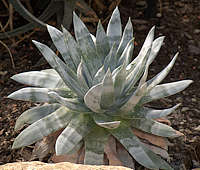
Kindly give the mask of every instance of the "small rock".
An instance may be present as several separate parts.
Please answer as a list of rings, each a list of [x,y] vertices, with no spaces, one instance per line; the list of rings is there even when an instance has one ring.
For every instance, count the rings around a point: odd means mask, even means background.
[[[194,128],[194,130],[199,131],[200,131],[200,124],[198,127]]]
[[[189,108],[187,107],[183,107],[181,110],[181,112],[185,112],[189,110]]]
[[[199,34],[200,33],[200,29],[195,29],[194,32],[194,34]]]
[[[200,53],[200,48],[195,46],[191,44],[188,46],[188,48],[190,53],[195,55],[199,55]]]
[[[197,102],[197,99],[195,98],[190,99],[193,101],[191,102]]]

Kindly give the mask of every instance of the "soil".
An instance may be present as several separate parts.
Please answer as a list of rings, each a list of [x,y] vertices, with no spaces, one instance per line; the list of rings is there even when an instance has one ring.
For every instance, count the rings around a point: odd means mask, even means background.
[[[156,5],[158,6],[156,16],[149,19],[144,18],[144,9],[138,2],[125,0],[120,3],[119,8],[121,13],[122,23],[124,27],[130,15],[134,28],[134,34],[136,42],[134,57],[138,53],[150,28],[154,25],[156,26],[156,37],[163,35],[166,36],[162,49],[150,68],[150,77],[161,71],[170,61],[177,51],[181,52],[174,67],[164,82],[170,82],[187,79],[191,79],[195,82],[182,92],[169,98],[163,99],[158,102],[151,104],[158,108],[162,107],[167,108],[179,103],[183,103],[173,114],[168,117],[172,124],[172,127],[184,133],[185,137],[170,140],[172,146],[169,147],[169,152],[171,159],[171,164],[176,170],[183,169],[189,170],[195,168],[200,168],[200,81],[200,0],[162,0]],[[33,45],[31,40],[34,39],[49,45],[52,43],[46,31],[40,30],[30,36],[16,46],[8,45],[9,40],[5,40],[12,53],[15,65],[15,68],[13,68],[8,52],[4,48],[0,48],[1,53],[0,58],[0,164],[4,164],[9,162],[22,161],[29,161],[33,146],[25,147],[21,149],[11,150],[12,144],[15,138],[20,132],[15,132],[14,127],[16,120],[22,112],[35,105],[35,103],[14,101],[6,98],[7,95],[25,86],[15,82],[10,79],[11,76],[18,73],[33,70],[39,70],[50,67],[47,63],[37,64],[38,60],[43,57]],[[94,24],[87,25],[94,30]]]

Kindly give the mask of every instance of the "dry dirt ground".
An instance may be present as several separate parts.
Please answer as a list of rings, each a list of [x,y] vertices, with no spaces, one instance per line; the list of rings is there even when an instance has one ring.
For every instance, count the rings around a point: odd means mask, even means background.
[[[195,81],[191,86],[182,92],[174,96],[162,100],[152,104],[158,108],[162,107],[166,108],[181,102],[183,104],[168,118],[172,123],[172,127],[180,131],[185,134],[185,137],[169,141],[174,145],[169,148],[171,163],[176,170],[183,169],[189,170],[200,166],[200,84],[200,0],[162,0],[161,8],[158,6],[157,16],[150,19],[144,19],[144,15],[142,5],[132,2],[123,0],[119,7],[121,14],[123,27],[127,21],[129,16],[132,18],[134,29],[134,33],[136,44],[134,56],[137,54],[148,32],[153,25],[156,25],[156,37],[163,35],[167,36],[159,54],[153,63],[150,69],[150,77],[157,73],[168,64],[170,60],[178,50],[180,54],[174,67],[164,82],[169,82],[187,79],[191,79]],[[14,74],[26,71],[35,70],[39,70],[43,68],[49,68],[48,64],[45,63],[41,65],[36,63],[42,56],[36,49],[31,42],[31,38],[47,44],[51,43],[48,34],[44,31],[38,31],[29,38],[23,41],[14,47],[7,44],[11,50],[14,60],[15,68],[12,67],[8,53],[1,47],[0,62],[0,163],[3,164],[8,162],[21,161],[25,161],[29,160],[33,146],[25,147],[21,149],[14,150],[10,149],[15,138],[20,133],[14,131],[14,127],[16,120],[22,112],[34,105],[33,103],[25,102],[20,102],[6,99],[6,96],[12,92],[25,86],[12,81],[10,78]]]

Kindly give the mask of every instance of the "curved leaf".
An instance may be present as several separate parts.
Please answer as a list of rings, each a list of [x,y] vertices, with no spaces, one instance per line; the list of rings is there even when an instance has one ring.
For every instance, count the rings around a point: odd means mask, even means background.
[[[101,83],[106,73],[105,71],[104,64],[97,72],[94,77],[93,80],[93,85],[95,85]]]
[[[120,124],[120,121],[117,121],[113,119],[113,117],[102,114],[95,114],[94,113],[93,118],[96,124],[104,128],[111,129],[117,128]]]
[[[132,119],[131,122],[131,126],[146,132],[149,133],[159,136],[166,137],[170,137],[172,138],[182,136],[183,134],[175,130],[171,127],[165,124],[160,123],[151,119],[147,119],[143,118],[139,119],[135,118],[137,119]]]
[[[154,100],[155,100],[166,97],[173,95],[183,90],[190,85],[193,81],[191,80],[184,80],[180,81],[169,83],[158,85],[156,86],[148,93],[141,99],[140,104],[142,104],[150,102]]]
[[[111,107],[114,103],[115,99],[114,92],[114,86],[112,78],[112,74],[111,73],[109,68],[103,80],[103,83],[101,96],[100,105],[102,109],[107,109]]]
[[[49,33],[54,44],[58,50],[61,54],[65,62],[72,70],[76,71],[77,67],[76,66],[73,62],[73,58],[70,56],[68,48],[65,44],[64,40],[64,36],[63,33],[56,28],[52,26],[48,25],[47,24],[47,29]]]
[[[142,143],[140,141],[133,133],[132,131],[127,125],[121,124],[117,129],[109,130],[110,133],[126,148],[134,159],[142,165],[150,169],[163,169],[172,170],[168,163],[163,160],[157,155],[150,150]]]
[[[86,135],[90,132],[94,125],[93,121],[91,120],[90,116],[81,114],[78,115],[72,118],[68,125],[63,131],[57,139],[55,147],[56,149],[56,153],[57,155],[61,155],[69,153]]]
[[[51,98],[48,94],[49,91],[50,93],[50,90],[46,88],[36,88],[26,87],[28,88],[23,88],[14,92],[7,97],[12,99],[19,100],[28,101],[39,102],[55,102],[55,100]]]
[[[62,97],[55,92],[49,92],[48,95],[53,98],[59,103],[72,110],[78,112],[90,112],[90,110],[82,103],[77,99],[73,98],[74,99],[70,98],[66,98]]]
[[[96,127],[84,138],[85,146],[85,151],[84,164],[95,165],[103,165],[104,163],[104,148],[108,140],[108,136],[109,136],[108,132],[106,132],[103,128],[97,127]]]
[[[151,79],[152,80],[147,81],[147,87],[148,85],[147,89],[147,93],[148,92],[162,81],[168,74],[172,68],[176,60],[179,53],[176,53],[176,54],[172,60],[168,65],[168,66],[164,68],[161,72]]]
[[[101,83],[99,84],[98,84],[94,86],[88,91],[84,97],[84,101],[87,107],[93,111],[97,113],[102,113],[105,111],[101,109],[100,105],[102,90],[102,83]]]
[[[59,87],[62,82],[63,82],[61,78],[60,77],[55,75],[56,74],[52,74],[40,71],[29,71],[31,72],[27,72],[16,74],[10,78],[20,83],[28,85],[41,87],[50,88],[54,88]]]
[[[15,148],[19,148],[21,147],[30,145],[41,139],[46,136],[66,126],[71,119],[76,113],[64,107],[61,107],[61,108],[57,110],[51,114],[39,120],[32,124],[20,133],[15,140],[12,147],[13,149]]]
[[[37,121],[38,120],[42,119],[42,118],[47,116],[55,111],[62,106],[59,104],[46,104],[48,105],[44,105],[36,107],[35,107],[24,112],[20,115],[16,122],[15,126],[15,130],[19,130],[26,124],[31,124]]]
[[[119,46],[117,50],[117,56],[120,57],[123,51],[127,45],[130,40],[133,39],[133,29],[131,21],[131,18],[129,17],[128,21],[125,27],[121,40]]]

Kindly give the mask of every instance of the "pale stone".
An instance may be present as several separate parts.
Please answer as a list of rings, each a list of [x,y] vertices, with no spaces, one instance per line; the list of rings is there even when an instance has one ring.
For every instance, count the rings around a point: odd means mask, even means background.
[[[105,165],[98,166],[88,165],[76,164],[67,162],[57,163],[55,164],[45,163],[37,161],[32,161],[34,162],[23,162],[9,163],[0,166],[0,170],[130,170],[132,169],[120,166],[103,166]]]

